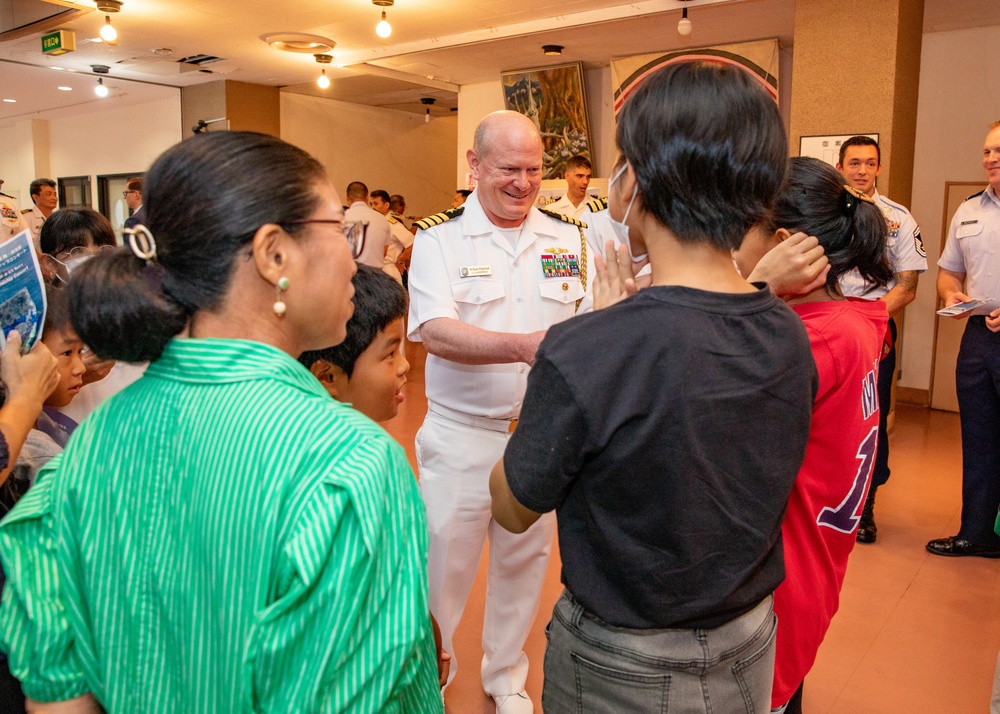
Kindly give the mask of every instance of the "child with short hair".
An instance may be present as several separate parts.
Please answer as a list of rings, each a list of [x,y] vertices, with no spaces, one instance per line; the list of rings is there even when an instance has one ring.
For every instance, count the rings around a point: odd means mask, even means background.
[[[0,487],[0,515],[4,515],[24,493],[34,481],[35,476],[43,465],[62,451],[76,423],[56,410],[71,403],[83,385],[83,375],[86,370],[81,355],[84,345],[71,326],[67,296],[61,288],[46,285],[47,311],[41,341],[57,359],[58,384],[45,400],[35,427],[29,433],[10,476]]]
[[[304,352],[299,359],[337,401],[348,403],[375,422],[383,422],[395,417],[404,398],[402,392],[409,366],[404,353],[404,319],[407,309],[407,294],[399,283],[379,269],[360,264],[353,279],[355,311],[347,325],[347,336],[341,344],[320,350]]]
[[[71,326],[67,298],[62,289],[46,285],[47,312],[41,341],[57,360],[58,383],[43,403],[43,408],[34,428],[29,431],[9,476],[0,483],[0,516],[6,515],[33,484],[40,469],[63,450],[70,433],[76,424],[54,409],[70,404],[83,385],[83,375],[86,370],[81,355],[84,345]],[[0,708],[4,711],[25,711],[25,699],[19,683],[10,672],[6,653],[0,652]],[[4,587],[6,578],[4,572],[0,568],[0,591]],[[0,405],[6,400],[7,392],[4,384]]]

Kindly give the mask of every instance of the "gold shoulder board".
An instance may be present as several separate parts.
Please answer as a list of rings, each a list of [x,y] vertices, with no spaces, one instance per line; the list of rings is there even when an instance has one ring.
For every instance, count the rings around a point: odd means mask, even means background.
[[[420,229],[425,230],[431,227],[442,224],[461,215],[464,211],[464,206],[449,210],[421,219],[413,223]]]
[[[607,197],[603,197],[588,202],[587,206],[590,211],[595,213],[608,208],[608,201]]]
[[[544,208],[539,208],[540,212],[552,218],[580,227],[586,228],[586,224],[576,219]]]

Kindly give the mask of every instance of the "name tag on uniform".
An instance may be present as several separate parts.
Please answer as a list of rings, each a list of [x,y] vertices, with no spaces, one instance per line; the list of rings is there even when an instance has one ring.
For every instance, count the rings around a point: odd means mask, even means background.
[[[463,278],[467,277],[488,276],[492,276],[492,270],[490,265],[481,265],[477,266],[464,266],[460,268],[460,276]]]
[[[978,219],[974,220],[962,221],[960,225],[970,225],[978,223]]]

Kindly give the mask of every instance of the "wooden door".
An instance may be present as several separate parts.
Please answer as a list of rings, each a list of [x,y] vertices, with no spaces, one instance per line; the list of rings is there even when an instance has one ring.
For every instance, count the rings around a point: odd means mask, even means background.
[[[955,382],[955,368],[962,334],[966,324],[966,319],[957,320],[953,318],[936,316],[936,322],[934,340],[934,354],[931,377],[931,408],[957,412],[958,406]],[[951,220],[958,207],[968,197],[986,188],[985,182],[946,182],[945,187],[945,206],[942,229],[941,252],[943,252]],[[938,299],[938,309],[944,306]],[[933,270],[935,282],[937,273]]]

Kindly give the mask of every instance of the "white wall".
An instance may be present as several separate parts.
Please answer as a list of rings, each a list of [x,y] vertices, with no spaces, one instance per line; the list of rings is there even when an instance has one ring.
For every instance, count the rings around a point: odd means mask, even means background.
[[[50,170],[53,178],[88,175],[92,178],[93,206],[97,206],[96,175],[138,172],[145,172],[159,154],[182,139],[179,92],[177,97],[67,118],[50,120],[49,125]]]
[[[431,215],[450,207],[456,186],[455,165],[457,119],[453,117],[434,118],[427,124],[421,115],[283,92],[281,96],[281,133],[283,139],[304,149],[321,161],[342,200],[348,183],[357,180],[364,182],[370,190],[382,189],[405,196],[408,215]]]
[[[924,34],[922,48],[911,211],[920,226],[929,266],[919,281],[917,299],[906,308],[900,387],[929,390],[936,302],[936,265],[943,239],[942,230],[946,181],[986,181],[980,158],[988,124],[1000,118],[1000,74],[988,59],[1000,44],[1000,26],[966,30]]]

